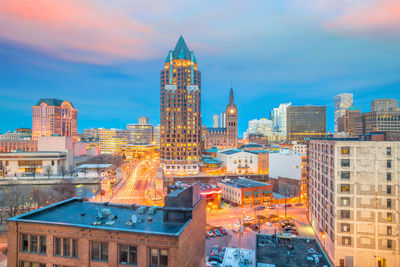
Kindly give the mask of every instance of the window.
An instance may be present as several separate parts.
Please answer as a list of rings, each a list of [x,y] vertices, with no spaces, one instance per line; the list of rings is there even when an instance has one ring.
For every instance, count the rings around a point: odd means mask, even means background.
[[[54,255],[57,256],[61,256],[61,238],[54,238]]]
[[[28,235],[26,234],[22,234],[21,237],[21,251],[26,252],[28,251]]]
[[[387,213],[387,219],[388,221],[392,221],[392,213],[388,212],[390,213]]]
[[[40,246],[39,253],[42,254],[46,254],[46,236],[40,236]]]
[[[350,232],[350,224],[346,223],[341,223],[341,231],[344,232]]]
[[[351,237],[342,237],[342,245],[351,245]]]
[[[387,160],[387,168],[391,168],[391,160]]]
[[[160,249],[150,248],[150,254],[149,252],[150,257],[149,262],[150,260],[150,267],[167,267],[168,265],[168,250],[164,249]]]
[[[46,267],[46,264],[40,263],[28,262],[24,261],[20,261],[20,266],[23,267]]]
[[[341,219],[350,219],[350,211],[348,210],[342,210],[341,213]]]
[[[91,241],[91,259],[93,260],[106,261],[107,263],[108,259],[108,243],[99,242],[93,241]]]
[[[38,236],[36,235],[31,235],[30,250],[31,253],[37,253],[38,251]]]
[[[391,193],[391,185],[387,185],[387,194],[390,195]]]
[[[340,265],[338,266],[342,267],[345,267],[345,260],[344,259],[340,259]]]
[[[350,159],[341,159],[341,166],[344,167],[349,167],[350,165]]]
[[[387,147],[386,150],[386,155],[390,156],[391,154],[391,147]]]
[[[63,238],[63,256],[68,257],[70,257],[71,253],[70,255],[70,244],[71,240],[68,238]]]
[[[350,179],[350,172],[348,171],[342,171],[341,174],[341,178],[344,179]]]
[[[345,155],[349,155],[350,153],[350,147],[342,147],[341,150],[341,154]]]
[[[122,264],[127,264],[136,265],[137,263],[137,247],[133,246],[123,245],[119,245],[119,263]]]
[[[387,226],[387,235],[392,235],[392,227],[391,226]]]
[[[72,257],[78,257],[78,239],[72,239]]]
[[[350,204],[350,198],[348,197],[341,197],[341,202],[342,206],[349,206]]]
[[[392,248],[392,240],[387,240],[387,248],[390,249]]]
[[[392,207],[391,202],[392,204],[391,199],[387,199],[387,208],[391,208]]]
[[[392,179],[391,178],[391,174],[389,171],[387,174],[387,181],[391,181]]]
[[[341,184],[341,191],[342,193],[346,193],[350,192],[350,185],[348,184]]]

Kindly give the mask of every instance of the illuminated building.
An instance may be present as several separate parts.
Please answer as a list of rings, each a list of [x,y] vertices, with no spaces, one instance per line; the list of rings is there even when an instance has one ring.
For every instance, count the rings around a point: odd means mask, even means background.
[[[365,267],[386,266],[400,266],[399,221],[399,192],[398,188],[400,161],[400,141],[363,141],[353,138],[322,138],[309,140],[309,160],[308,164],[309,172],[308,178],[309,186],[308,198],[309,202],[309,218],[320,243],[335,266],[361,266]]]
[[[165,197],[165,207],[114,204],[106,203],[89,202],[81,198],[73,198],[14,217],[7,220],[7,262],[8,266],[95,266],[99,267],[106,266],[133,266],[144,267],[155,266],[162,267],[185,266],[196,267],[205,266],[206,244],[205,240],[206,222],[206,211],[204,198],[199,196],[200,188],[189,188],[175,191]]]
[[[214,127],[211,128],[203,127],[204,149],[206,150],[211,148],[215,146],[220,149],[235,148],[237,147],[238,137],[238,117],[236,103],[235,105],[234,100],[233,89],[231,87],[230,91],[229,102],[224,113],[223,118],[224,124],[219,127]],[[214,126],[215,126],[218,119],[217,117],[214,117]]]
[[[229,174],[258,174],[258,158],[257,154],[252,153],[235,149],[226,149],[217,152],[216,157],[219,160],[223,162],[221,166],[226,168],[226,172]]]
[[[215,185],[209,184],[202,184],[200,194],[204,197],[206,201],[206,205],[207,209],[220,209],[221,207],[221,188]]]
[[[399,106],[399,101],[396,99],[376,99],[371,102],[371,111],[400,111]]]
[[[175,49],[170,51],[167,56],[164,66],[160,76],[161,83],[160,104],[160,122],[161,126],[160,143],[160,166],[163,168],[166,175],[179,174],[197,174],[199,171],[199,165],[201,150],[201,74],[198,68],[196,59],[193,52],[189,50],[182,36],[181,36],[176,44]]]
[[[157,145],[153,144],[143,143],[133,143],[135,144],[129,143],[131,144],[126,144],[122,145],[122,152],[127,160],[139,159],[143,159],[147,156],[151,156],[152,154],[156,153],[157,149]]]
[[[376,132],[384,132],[386,136],[386,140],[400,140],[400,111],[370,111],[372,112],[362,113],[361,116],[357,116],[355,120],[356,120],[354,128],[355,136],[359,136]]]
[[[353,104],[353,94],[351,93],[341,93],[343,94],[336,95],[334,98],[334,109],[335,107],[334,116],[334,128],[335,132],[338,132],[338,119],[344,115],[345,115],[346,110],[348,110]]]
[[[15,150],[33,151],[37,151],[37,140],[0,140],[0,152],[3,153],[7,152],[11,152]]]
[[[106,129],[104,128],[90,128],[88,129],[84,129],[83,132],[83,139],[90,139],[99,140],[99,135],[100,131]]]
[[[128,143],[145,143],[149,144],[152,143],[153,139],[154,129],[153,125],[149,124],[149,119],[146,117],[140,117],[139,119],[139,123],[137,124],[128,124],[127,127],[128,139]]]
[[[121,153],[122,151],[122,146],[127,144],[128,142],[128,135],[126,131],[125,130],[115,129],[102,129],[99,133],[99,140],[100,152],[103,153]]]
[[[221,189],[221,195],[222,199],[235,203],[243,207],[250,207],[269,204],[273,198],[272,189],[272,185],[240,177],[239,178],[227,179],[219,181],[217,184]]]
[[[39,100],[36,105],[32,106],[32,139],[37,140],[39,136],[50,136],[52,135],[69,136],[73,137],[74,141],[77,141],[77,109],[75,109],[71,102],[52,98],[49,99],[45,98]]]
[[[287,142],[296,141],[299,143],[306,143],[307,138],[322,137],[326,135],[326,106],[289,106],[287,109]]]
[[[284,103],[280,104],[278,108],[274,108],[271,112],[271,119],[273,123],[273,131],[279,135],[281,139],[285,139],[287,134],[287,109],[290,105],[291,107],[291,102],[287,103]]]

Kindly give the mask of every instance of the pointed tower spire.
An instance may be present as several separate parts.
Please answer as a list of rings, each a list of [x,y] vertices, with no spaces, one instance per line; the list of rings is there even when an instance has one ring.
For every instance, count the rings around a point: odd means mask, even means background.
[[[229,106],[231,106],[235,105],[234,102],[234,98],[232,86],[230,90],[229,102]]]

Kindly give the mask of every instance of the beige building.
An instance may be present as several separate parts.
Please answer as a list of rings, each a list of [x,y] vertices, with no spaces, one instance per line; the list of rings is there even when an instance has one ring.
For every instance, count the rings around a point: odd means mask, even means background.
[[[100,153],[117,153],[122,152],[122,146],[127,144],[128,142],[128,135],[126,131],[118,129],[102,129],[99,133],[99,139]]]
[[[374,267],[381,267],[400,266],[399,245],[399,204],[400,142],[392,141],[361,141],[354,139],[323,138],[311,140],[309,146],[309,219],[316,233],[321,245],[325,248],[327,254],[335,266]]]

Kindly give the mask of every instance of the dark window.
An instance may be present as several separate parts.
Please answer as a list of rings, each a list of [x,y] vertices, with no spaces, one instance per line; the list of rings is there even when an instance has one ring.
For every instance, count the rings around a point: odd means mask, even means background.
[[[30,244],[31,242],[30,251],[32,253],[37,253],[38,251],[38,236],[36,235],[31,235],[31,240]]]
[[[341,166],[344,167],[349,167],[350,165],[350,159],[341,159]]]
[[[392,204],[391,199],[387,199],[387,208],[391,208],[392,207],[391,202]]]
[[[391,168],[391,164],[392,166],[391,161],[391,160],[387,160],[387,168]]]
[[[350,172],[348,171],[342,171],[341,174],[341,178],[344,179],[350,179]]]
[[[392,179],[391,178],[391,174],[389,171],[387,174],[387,181],[391,181]]]
[[[28,235],[26,234],[22,234],[21,237],[21,251],[26,252],[28,251]]]
[[[350,232],[350,224],[346,223],[341,223],[341,231],[344,232]]]
[[[386,152],[386,153],[389,157],[391,154],[391,147],[387,147]]]
[[[342,237],[342,245],[351,245],[351,237]]]
[[[392,235],[392,227],[391,226],[387,226],[387,235]]]
[[[91,259],[93,260],[106,261],[107,263],[108,259],[108,243],[97,242],[95,241],[91,241]]]
[[[391,249],[392,247],[392,240],[387,240],[387,248]]]
[[[350,219],[350,211],[346,210],[342,210],[341,213],[341,218],[344,219]]]
[[[71,240],[68,238],[63,238],[63,256],[68,257],[72,256],[71,255],[70,250],[70,244]]]
[[[160,249],[150,248],[150,260],[149,258],[150,263],[149,267],[167,267],[168,265],[168,250],[162,249]]]
[[[391,193],[391,185],[387,185],[387,194],[390,195]]]
[[[39,253],[44,254],[46,254],[46,236],[40,236],[40,249]]]
[[[133,246],[123,245],[119,245],[119,263],[121,264],[125,264],[136,265],[137,263],[137,247]]]
[[[344,259],[340,259],[340,267],[345,267],[345,260]]]
[[[54,241],[54,255],[57,256],[61,256],[61,238],[55,238]]]
[[[78,257],[78,239],[72,239],[72,257]]]

